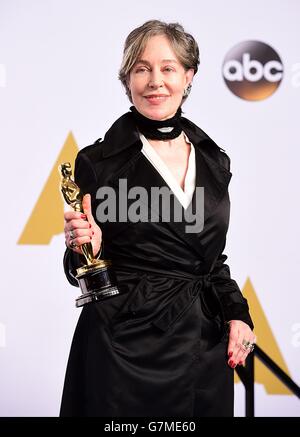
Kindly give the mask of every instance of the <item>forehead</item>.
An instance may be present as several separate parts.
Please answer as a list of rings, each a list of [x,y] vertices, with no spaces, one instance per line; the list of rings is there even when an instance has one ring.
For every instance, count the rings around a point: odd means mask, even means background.
[[[168,39],[165,35],[156,35],[149,38],[147,42],[144,50],[139,57],[139,59],[148,59],[169,60],[174,60],[178,62],[177,56]]]

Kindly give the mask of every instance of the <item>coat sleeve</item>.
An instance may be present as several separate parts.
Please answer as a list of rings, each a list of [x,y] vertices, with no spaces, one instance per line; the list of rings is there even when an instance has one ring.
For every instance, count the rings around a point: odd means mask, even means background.
[[[249,311],[249,307],[247,301],[243,296],[241,291],[236,281],[231,278],[230,268],[225,262],[228,257],[223,253],[226,243],[226,237],[224,243],[224,244],[211,272],[218,300],[219,300],[225,321],[236,320],[240,320],[248,324],[252,330],[254,326]],[[230,172],[230,159],[226,153],[225,154],[222,148],[221,156],[221,164]]]
[[[93,199],[95,198],[93,195],[97,188],[97,177],[94,169],[90,161],[87,156],[83,153],[79,151],[75,162],[75,166],[74,179],[76,183],[80,188],[83,194],[90,193]],[[86,262],[84,257],[67,248],[65,252],[63,260],[64,270],[67,278],[70,284],[79,287],[78,283],[76,279],[76,269],[81,266]]]
[[[252,330],[254,326],[249,311],[249,307],[247,301],[243,296],[241,291],[236,281],[231,278],[230,268],[225,262],[227,259],[227,255],[221,253],[216,262],[211,272],[212,277],[218,300],[219,300],[225,321],[236,320],[240,320],[249,325]]]

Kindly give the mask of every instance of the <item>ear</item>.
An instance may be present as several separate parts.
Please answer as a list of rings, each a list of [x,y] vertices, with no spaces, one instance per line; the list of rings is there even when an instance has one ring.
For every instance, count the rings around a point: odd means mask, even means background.
[[[194,75],[194,69],[190,69],[186,71],[186,85],[190,84],[192,82]]]

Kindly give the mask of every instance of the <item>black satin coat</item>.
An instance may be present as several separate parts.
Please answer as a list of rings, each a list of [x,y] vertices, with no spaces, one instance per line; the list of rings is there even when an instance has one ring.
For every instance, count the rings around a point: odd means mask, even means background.
[[[242,295],[237,284],[230,276],[229,267],[224,263],[227,257],[223,253],[228,225],[230,204],[228,193],[228,185],[231,178],[229,157],[203,131],[187,119],[183,119],[184,131],[195,147],[196,163],[196,186],[204,187],[205,222],[203,230],[198,233],[185,233],[185,223],[175,222],[114,222],[99,223],[103,233],[104,249],[103,258],[112,260],[121,294],[101,302],[84,306],[74,336],[67,369],[60,415],[65,416],[179,416],[183,417],[202,416],[233,416],[233,371],[227,364],[226,350],[228,337],[225,322],[234,319],[241,319],[253,327],[246,300]],[[103,141],[99,140],[79,152],[75,166],[75,180],[84,192],[91,192],[93,213],[95,218],[97,205],[96,192],[100,186],[112,186],[118,193],[119,179],[127,179],[128,188],[141,185],[150,193],[151,186],[166,186],[165,181],[141,152],[142,145],[131,114],[127,113],[118,119],[108,131]],[[70,284],[77,285],[75,268],[83,262],[80,257],[67,249],[64,258],[65,271]]]

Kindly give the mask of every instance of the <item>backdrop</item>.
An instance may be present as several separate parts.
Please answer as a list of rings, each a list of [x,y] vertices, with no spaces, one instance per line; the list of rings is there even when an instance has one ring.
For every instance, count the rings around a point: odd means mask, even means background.
[[[58,190],[59,176],[57,167],[60,162],[74,159],[77,150],[102,137],[115,119],[128,110],[130,104],[117,77],[125,38],[133,28],[150,19],[180,22],[199,41],[201,64],[190,96],[184,107],[185,115],[201,127],[230,155],[233,176],[230,186],[232,211],[226,251],[232,274],[250,302],[259,345],[300,385],[300,348],[299,283],[296,279],[299,268],[299,171],[300,33],[300,2],[296,0],[253,0],[244,4],[237,0],[211,1],[152,0],[150,5],[139,1],[61,0],[0,0],[0,128],[1,162],[0,183],[3,200],[1,221],[0,388],[0,415],[5,416],[58,416],[65,370],[72,336],[80,312],[73,303],[80,291],[67,283],[62,266],[64,247],[63,224],[63,203]],[[256,416],[300,416],[300,402],[261,364],[256,361]],[[244,415],[244,388],[236,379],[235,415]]]

